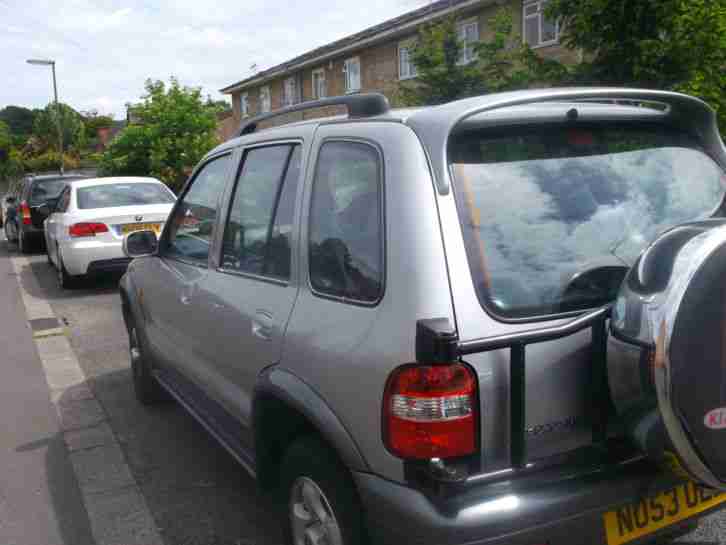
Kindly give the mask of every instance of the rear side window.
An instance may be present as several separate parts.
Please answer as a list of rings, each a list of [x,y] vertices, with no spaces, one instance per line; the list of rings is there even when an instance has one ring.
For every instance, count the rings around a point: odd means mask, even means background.
[[[383,293],[383,271],[382,168],[378,151],[371,145],[353,142],[327,142],[320,149],[313,188],[309,229],[309,270],[311,286],[317,293],[355,302],[373,303],[380,299]]]
[[[172,193],[163,185],[154,183],[120,183],[86,187],[77,189],[77,203],[79,209],[92,209],[112,207],[163,204],[173,203],[175,199]]]
[[[228,270],[286,280],[290,278],[291,242],[294,208],[300,169],[300,145],[278,145],[251,149],[246,153],[225,229],[222,266]]]
[[[68,179],[60,179],[38,180],[32,182],[28,201],[30,205],[39,205],[44,203],[48,200],[58,197],[64,188]]]
[[[722,213],[725,174],[689,135],[662,126],[638,124],[582,125],[575,127],[553,126],[463,133],[453,137],[449,152],[454,180],[454,190],[472,276],[481,304],[503,318],[527,318],[588,309],[614,300],[625,272],[660,233],[681,223]]]

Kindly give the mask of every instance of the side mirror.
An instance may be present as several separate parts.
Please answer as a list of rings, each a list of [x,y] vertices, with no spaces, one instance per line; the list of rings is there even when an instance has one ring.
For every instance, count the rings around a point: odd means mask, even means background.
[[[10,196],[5,199],[7,204],[14,204],[17,202],[16,197],[15,197]]]
[[[142,231],[137,231],[130,233],[124,237],[122,245],[123,252],[127,257],[134,258],[149,256],[155,254],[158,246],[158,240],[155,233],[149,229]]]

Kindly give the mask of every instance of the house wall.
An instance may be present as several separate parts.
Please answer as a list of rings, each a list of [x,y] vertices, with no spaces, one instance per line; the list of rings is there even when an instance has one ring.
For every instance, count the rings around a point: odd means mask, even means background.
[[[391,40],[348,53],[329,61],[302,69],[302,101],[313,100],[312,71],[324,68],[326,78],[327,96],[345,95],[345,75],[343,71],[345,60],[352,57],[359,57],[361,69],[361,92],[380,92],[386,95],[394,106],[406,106],[401,102],[399,91],[401,83],[398,72],[398,48],[400,43],[415,36],[415,31],[397,36]],[[492,39],[493,33],[488,20],[503,6],[510,6],[513,19],[514,32],[521,37],[522,29],[522,0],[500,0],[499,2],[471,11],[459,12],[458,19],[463,20],[475,17],[478,21],[480,40]],[[345,113],[345,107],[328,107],[279,117],[261,124],[261,127],[281,124],[296,120],[341,114]],[[536,48],[537,54],[570,64],[580,62],[579,52],[568,49],[558,44],[549,46]],[[281,108],[283,83],[287,75],[267,82],[271,90],[271,105],[273,110]],[[259,111],[259,92],[261,84],[244,90],[248,93],[249,115],[256,115]],[[232,95],[236,123],[240,124],[239,99],[240,91],[234,91]]]

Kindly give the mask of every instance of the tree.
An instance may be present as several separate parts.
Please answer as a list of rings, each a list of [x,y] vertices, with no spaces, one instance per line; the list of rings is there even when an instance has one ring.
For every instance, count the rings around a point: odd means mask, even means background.
[[[64,103],[60,103],[60,117],[63,136],[63,147],[65,152],[71,149],[78,150],[85,146],[86,137],[84,124],[81,115],[71,107]],[[33,126],[33,134],[43,145],[44,149],[58,150],[58,138],[57,111],[55,103],[49,103],[43,110],[39,110],[35,118]]]
[[[203,100],[199,89],[181,86],[173,76],[168,85],[161,81],[147,80],[145,87],[146,91],[141,103],[134,106],[135,116],[139,117],[137,123],[126,128],[114,139],[102,158],[101,171],[107,174],[140,174],[157,176],[175,190],[180,188],[190,170],[217,142],[216,133],[216,106]]]
[[[205,105],[209,107],[214,109],[216,113],[221,113],[233,110],[230,104],[227,100],[221,99],[217,100],[213,100],[210,95],[207,95]]]
[[[13,136],[9,127],[4,122],[0,121],[0,181],[10,180],[22,174],[22,161],[19,152],[13,146]]]
[[[99,128],[111,127],[113,124],[113,117],[111,116],[99,114],[97,110],[90,110],[81,112],[86,129],[89,135],[95,135]]]
[[[460,62],[463,46],[458,36],[455,18],[449,17],[440,22],[424,26],[419,32],[411,57],[417,69],[417,78],[404,84],[401,89],[401,96],[404,102],[412,105],[439,104],[474,95],[523,88],[548,77],[550,69],[559,72],[559,65],[537,58],[526,45],[522,45],[519,35],[513,31],[513,20],[511,12],[506,8],[502,8],[488,21],[493,33],[492,39],[474,44],[475,60],[466,64]]]
[[[34,118],[35,114],[33,110],[19,106],[9,105],[0,111],[0,121],[5,123],[17,144],[20,145],[31,135],[33,127]]]
[[[703,98],[717,110],[722,132],[726,132],[726,2],[710,0],[550,0],[547,9],[547,17],[558,18],[565,31],[562,38],[565,45],[582,50],[586,60],[571,71],[571,79],[581,83],[611,84],[675,90],[689,93]]]

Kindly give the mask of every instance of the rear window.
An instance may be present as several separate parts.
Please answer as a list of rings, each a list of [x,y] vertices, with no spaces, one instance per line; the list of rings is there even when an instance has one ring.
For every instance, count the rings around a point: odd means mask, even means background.
[[[77,188],[77,201],[79,209],[90,209],[127,206],[161,204],[174,203],[175,197],[165,186],[155,183],[120,183]]]
[[[472,275],[481,303],[498,316],[511,319],[535,317],[592,308],[614,299],[624,274],[650,242],[661,232],[683,222],[721,214],[726,175],[686,134],[662,127],[637,125],[609,125],[566,127],[560,125],[523,129],[467,132],[452,137],[449,151],[456,200]]]
[[[48,200],[58,197],[65,186],[66,182],[72,180],[72,178],[60,178],[56,179],[40,180],[33,181],[30,189],[29,204],[32,205],[39,205],[44,203]]]

